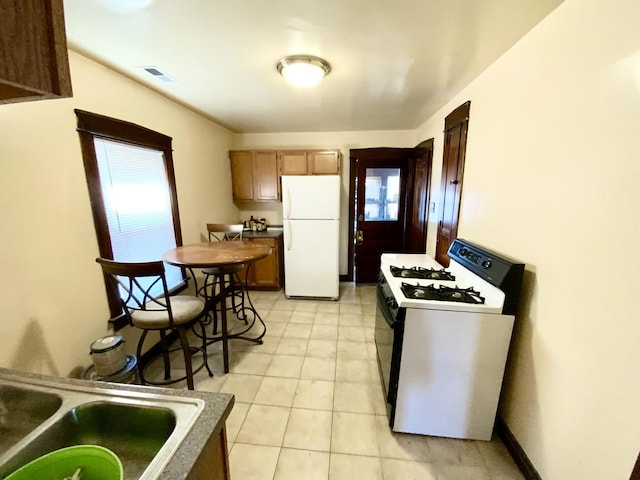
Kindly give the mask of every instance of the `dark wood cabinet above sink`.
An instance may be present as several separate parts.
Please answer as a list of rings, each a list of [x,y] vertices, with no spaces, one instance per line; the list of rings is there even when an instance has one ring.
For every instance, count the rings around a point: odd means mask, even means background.
[[[72,90],[65,30],[64,13],[62,0],[3,0],[0,4],[0,104],[55,98],[72,97]]]

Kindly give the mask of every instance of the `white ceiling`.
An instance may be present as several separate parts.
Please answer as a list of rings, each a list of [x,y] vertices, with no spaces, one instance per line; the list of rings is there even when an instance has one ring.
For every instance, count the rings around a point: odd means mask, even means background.
[[[275,132],[415,129],[510,47],[563,0],[150,0],[65,0],[66,29],[69,47],[201,113],[236,132]],[[291,88],[278,73],[275,65],[281,57],[293,54],[308,54],[323,57],[332,65],[332,71],[318,88],[308,90]],[[127,13],[113,12],[114,3],[135,3],[140,1],[148,3],[146,8]],[[176,83],[164,83],[142,70],[142,66],[154,66],[174,78]]]

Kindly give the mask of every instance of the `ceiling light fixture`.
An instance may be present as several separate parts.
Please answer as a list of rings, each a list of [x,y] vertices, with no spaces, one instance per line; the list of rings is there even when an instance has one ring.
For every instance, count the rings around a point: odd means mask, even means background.
[[[279,60],[277,64],[277,70],[286,80],[294,86],[300,88],[310,88],[318,85],[323,78],[331,71],[331,65],[325,60],[318,57],[307,55],[294,55],[285,57]]]

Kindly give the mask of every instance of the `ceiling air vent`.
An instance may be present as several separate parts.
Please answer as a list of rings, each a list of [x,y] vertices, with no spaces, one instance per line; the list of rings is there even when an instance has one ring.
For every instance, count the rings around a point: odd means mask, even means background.
[[[155,78],[162,81],[166,83],[176,83],[175,79],[173,78],[156,67],[152,66],[148,66],[144,67],[140,67]]]

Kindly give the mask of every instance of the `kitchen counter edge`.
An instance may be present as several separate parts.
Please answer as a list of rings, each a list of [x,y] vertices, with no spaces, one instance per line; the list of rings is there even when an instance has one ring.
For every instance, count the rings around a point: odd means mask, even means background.
[[[220,431],[224,426],[234,404],[234,398],[232,394],[206,392],[194,390],[182,390],[167,388],[85,380],[25,372],[0,367],[0,375],[9,377],[13,376],[25,380],[31,379],[57,383],[61,385],[78,385],[98,390],[117,390],[133,392],[150,393],[178,397],[203,399],[205,405],[198,418],[176,451],[157,478],[159,480],[179,480],[186,479],[198,460],[201,453],[210,437]]]
[[[243,232],[242,239],[261,238],[277,238],[283,236],[283,230],[274,228],[266,231],[259,232],[247,231]]]

